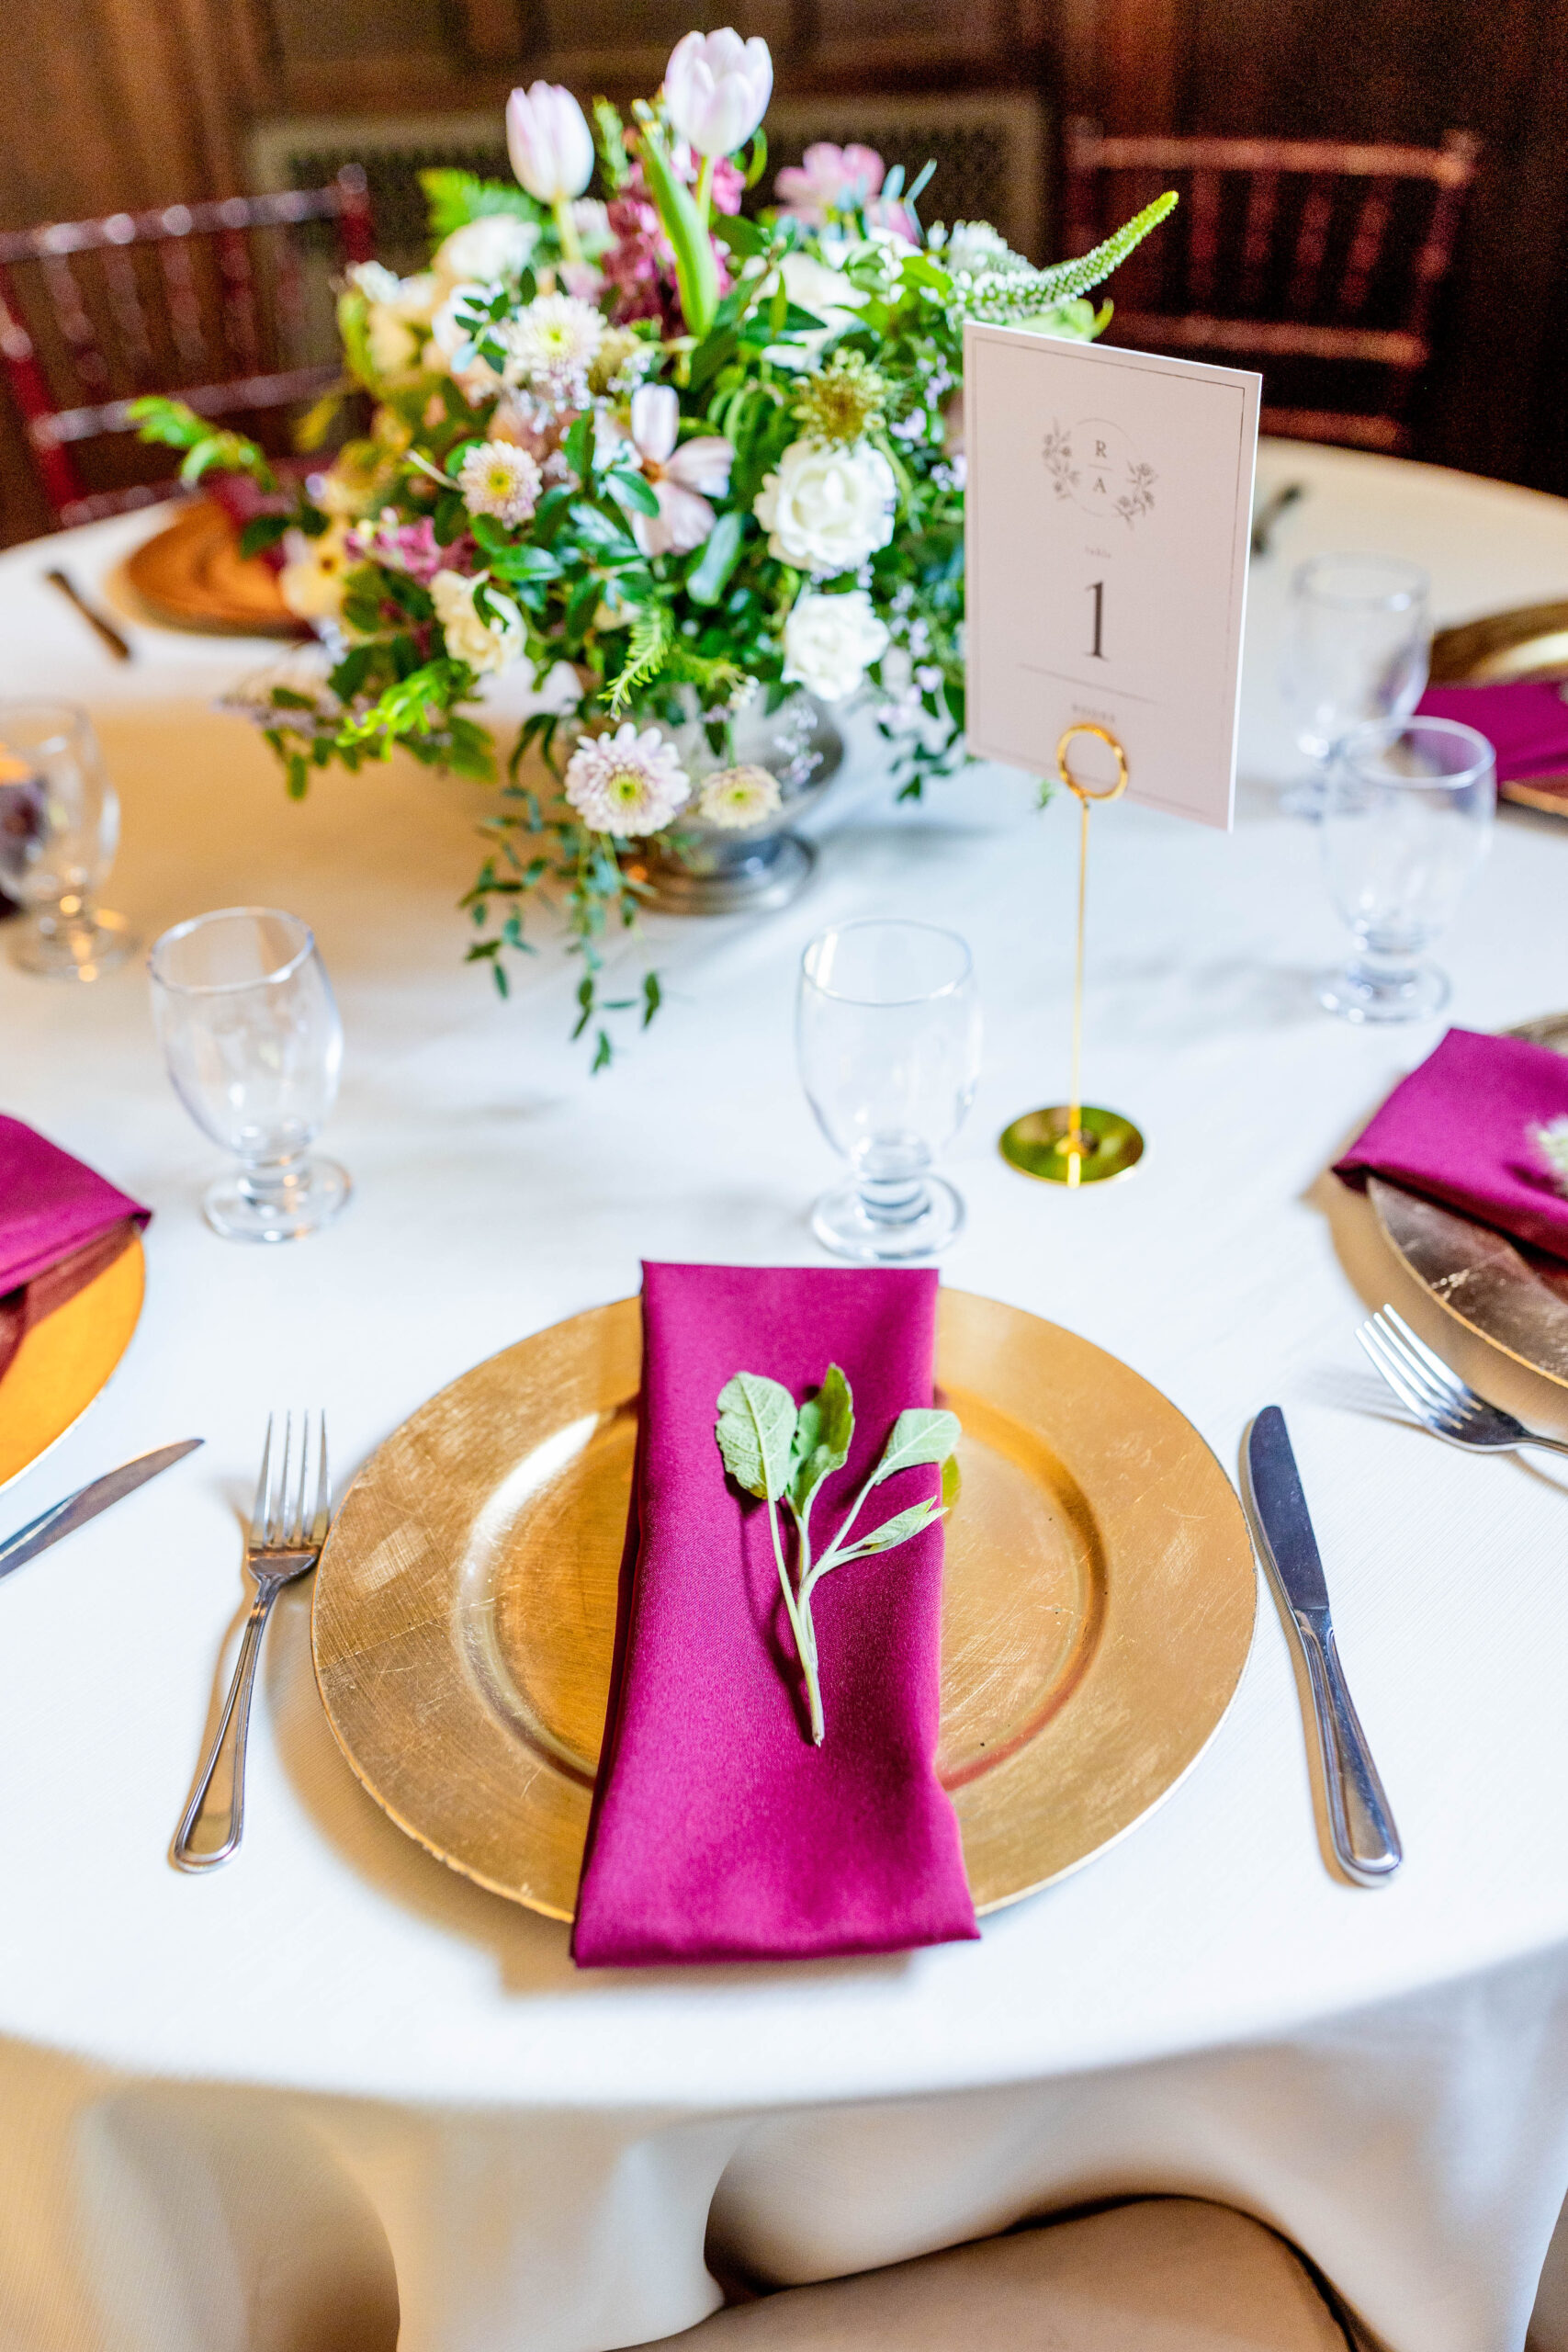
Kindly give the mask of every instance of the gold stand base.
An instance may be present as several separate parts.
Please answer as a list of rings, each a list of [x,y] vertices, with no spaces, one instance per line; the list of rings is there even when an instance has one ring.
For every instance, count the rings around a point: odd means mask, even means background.
[[[1073,1148],[1070,1108],[1057,1104],[1024,1114],[1009,1125],[998,1141],[1002,1156],[1014,1167],[1035,1179],[1073,1186],[1111,1180],[1130,1171],[1141,1159],[1145,1147],[1143,1135],[1131,1121],[1116,1112],[1085,1104],[1080,1110],[1077,1149]]]

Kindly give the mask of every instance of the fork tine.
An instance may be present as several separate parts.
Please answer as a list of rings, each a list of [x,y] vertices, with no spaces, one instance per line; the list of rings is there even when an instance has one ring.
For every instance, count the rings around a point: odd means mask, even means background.
[[[267,1540],[267,1513],[269,1496],[269,1476],[274,1423],[274,1416],[269,1413],[263,1457],[251,1519],[250,1540],[253,1544],[263,1545]]]
[[[311,1540],[318,1544],[324,1542],[329,1528],[331,1510],[331,1488],[327,1433],[323,1410],[318,1409],[319,1458],[319,1473],[314,1517],[310,1531]]]
[[[290,1524],[286,1540],[292,1548],[299,1548],[304,1539],[306,1497],[310,1462],[310,1416],[308,1408],[302,1413],[299,1476]]]
[[[1430,1431],[1458,1442],[1473,1442],[1472,1424],[1465,1409],[1446,1399],[1435,1400],[1416,1383],[1409,1362],[1395,1350],[1387,1330],[1370,1326],[1366,1341],[1367,1351],[1407,1408]]]
[[[1410,1382],[1402,1360],[1392,1351],[1385,1334],[1375,1318],[1360,1326],[1356,1335],[1363,1349],[1401,1403],[1420,1420],[1427,1421],[1433,1409]]]
[[[275,1485],[268,1519],[267,1544],[277,1547],[282,1544],[292,1444],[292,1413],[288,1410],[285,1417],[284,1444],[278,1474]]]
[[[1385,1306],[1382,1311],[1384,1318],[1405,1345],[1406,1349],[1438,1383],[1461,1399],[1472,1394],[1467,1385],[1439,1356],[1424,1342],[1392,1306]]]
[[[1397,1329],[1384,1317],[1379,1319],[1379,1328],[1383,1343],[1394,1359],[1401,1363],[1413,1385],[1430,1400],[1434,1408],[1454,1409],[1461,1408],[1465,1402],[1464,1391],[1448,1381],[1439,1382],[1428,1370],[1422,1359],[1410,1348]]]

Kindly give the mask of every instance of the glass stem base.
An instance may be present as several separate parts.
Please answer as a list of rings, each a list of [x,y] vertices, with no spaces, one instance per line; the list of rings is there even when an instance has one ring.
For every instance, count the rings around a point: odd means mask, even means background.
[[[301,1155],[288,1160],[247,1165],[215,1181],[203,1198],[203,1213],[210,1227],[223,1238],[253,1242],[272,1243],[304,1238],[321,1229],[339,1215],[352,1195],[352,1181],[341,1165],[330,1159]]]
[[[85,901],[76,903],[71,911],[52,908],[34,915],[11,941],[11,960],[19,968],[37,977],[90,983],[118,967],[140,945],[123,916],[106,910],[96,910]]]
[[[850,1181],[820,1196],[810,1216],[812,1231],[822,1246],[838,1256],[866,1263],[897,1264],[926,1259],[942,1250],[963,1228],[966,1214],[961,1195],[945,1181],[922,1175],[909,1178]]]
[[[1344,967],[1321,976],[1315,989],[1317,1001],[1326,1010],[1353,1023],[1398,1023],[1433,1017],[1447,1005],[1451,992],[1448,977],[1433,965],[1383,966],[1367,959],[1356,958]]]

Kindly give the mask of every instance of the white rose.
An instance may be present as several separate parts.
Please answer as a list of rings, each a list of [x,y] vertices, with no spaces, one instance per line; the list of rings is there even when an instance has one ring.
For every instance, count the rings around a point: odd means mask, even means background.
[[[800,440],[786,447],[776,472],[768,474],[754,502],[754,513],[770,534],[770,552],[778,560],[818,576],[830,576],[856,568],[891,538],[897,491],[892,469],[881,452],[862,442],[847,447]]]
[[[452,232],[434,254],[433,266],[444,296],[459,283],[478,281],[483,283],[517,276],[528,262],[539,239],[538,226],[513,214],[499,214],[477,219]]]
[[[488,594],[493,609],[502,616],[499,627],[486,620],[474,605],[477,581],[448,570],[437,571],[430,584],[430,592],[444,632],[448,653],[480,673],[502,672],[524,656],[525,636],[521,615],[511,599],[491,586]]]
[[[784,633],[784,680],[800,684],[824,702],[840,702],[852,694],[863,682],[866,666],[883,653],[889,642],[889,631],[874,612],[868,592],[859,590],[830,595],[808,591],[800,594],[786,621]]]
[[[342,606],[345,576],[353,567],[345,547],[348,524],[340,519],[313,539],[292,530],[286,537],[285,548],[288,558],[278,577],[279,591],[288,610],[300,619],[314,620],[335,617]]]
[[[839,334],[859,323],[856,312],[870,298],[867,292],[852,284],[840,269],[802,252],[788,254],[780,266],[784,285],[791,302],[822,321],[820,328],[793,334],[790,339],[768,346],[767,356],[777,364],[795,368],[813,365],[826,345]]]

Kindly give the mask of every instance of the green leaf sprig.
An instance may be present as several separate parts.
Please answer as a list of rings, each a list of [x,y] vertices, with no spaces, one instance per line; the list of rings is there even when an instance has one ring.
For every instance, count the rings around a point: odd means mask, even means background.
[[[854,1429],[852,1393],[841,1369],[830,1364],[818,1389],[797,1408],[789,1389],[764,1375],[740,1371],[728,1382],[717,1398],[716,1441],[727,1470],[743,1490],[765,1501],[781,1589],[805,1680],[813,1743],[822,1745],[825,1728],[811,1593],[823,1576],[848,1561],[891,1550],[946,1516],[957,1496],[958,1474],[954,1452],[961,1431],[957,1417],[942,1408],[908,1408],[899,1414],[879,1460],[863,1485],[840,1527],[818,1558],[812,1555],[810,1511],[826,1480],[847,1463]],[[927,1464],[942,1465],[941,1501],[923,1500],[897,1512],[852,1542],[850,1533],[874,1489],[898,1471]],[[784,1502],[795,1529],[795,1568],[791,1577],[777,1506]]]

